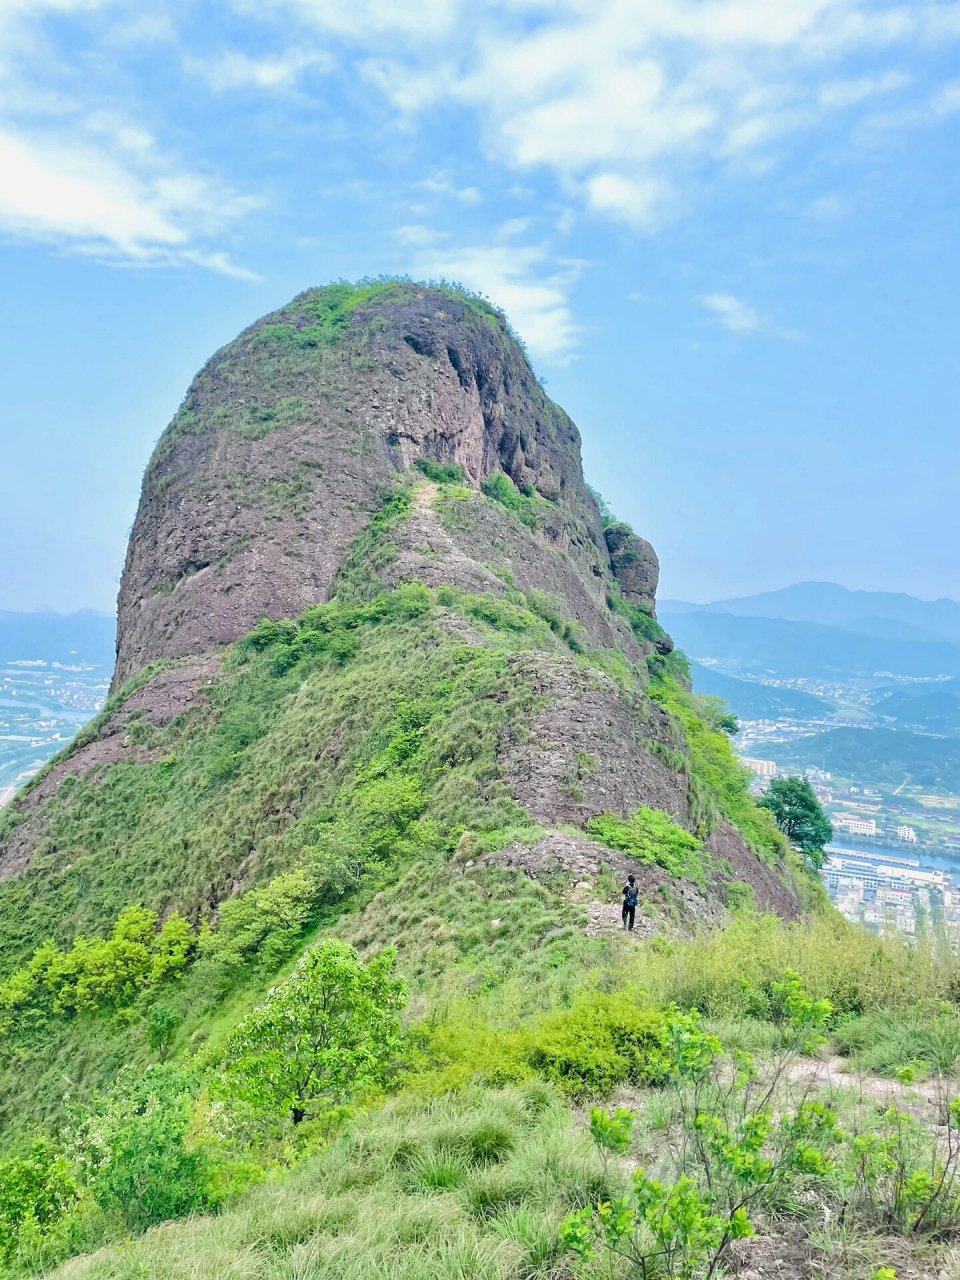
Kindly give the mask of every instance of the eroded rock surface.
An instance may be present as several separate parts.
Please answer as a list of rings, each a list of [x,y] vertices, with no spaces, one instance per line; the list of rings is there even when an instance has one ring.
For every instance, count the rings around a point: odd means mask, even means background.
[[[556,506],[543,535],[585,574],[608,572],[609,556],[597,508],[582,477],[579,433],[569,417],[548,399],[519,347],[496,316],[445,292],[407,285],[380,295],[354,310],[329,341],[315,322],[325,291],[313,290],[258,322],[215,355],[190,386],[182,407],[159,443],[146,474],[120,589],[116,688],[150,660],[201,653],[238,638],[264,617],[294,616],[313,603],[326,601],[350,543],[372,515],[396,476],[422,458],[460,465],[473,487],[498,470]]]

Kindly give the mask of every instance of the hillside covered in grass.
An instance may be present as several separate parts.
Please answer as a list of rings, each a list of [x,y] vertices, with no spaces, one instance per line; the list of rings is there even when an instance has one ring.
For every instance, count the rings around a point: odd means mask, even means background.
[[[917,1129],[915,1146],[893,1152],[890,1126],[807,1107],[805,1064],[825,1041],[870,1072],[952,1070],[957,979],[952,959],[870,939],[830,918],[814,877],[750,794],[717,705],[691,694],[687,667],[656,619],[654,549],[599,506],[582,479],[577,428],[546,396],[501,315],[452,289],[381,282],[311,291],[243,333],[199,374],[149,465],[121,588],[117,678],[104,712],[5,809],[0,827],[0,1259],[8,1274],[248,1276],[604,1276],[622,1253],[637,1276],[714,1276],[757,1231],[773,1240],[786,1210],[849,1216],[880,1239],[943,1232],[952,1212],[952,1160]],[[887,1158],[934,1179],[879,1214],[891,1177]],[[620,889],[631,874],[639,895],[633,936],[621,932]],[[856,1166],[865,1144],[878,1155],[868,1170]]]

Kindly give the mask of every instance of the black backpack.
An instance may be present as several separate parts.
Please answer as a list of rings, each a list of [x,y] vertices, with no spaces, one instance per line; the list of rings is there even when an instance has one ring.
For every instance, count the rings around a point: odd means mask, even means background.
[[[638,901],[638,888],[635,886],[628,886],[625,891],[625,905],[629,908],[635,908]]]

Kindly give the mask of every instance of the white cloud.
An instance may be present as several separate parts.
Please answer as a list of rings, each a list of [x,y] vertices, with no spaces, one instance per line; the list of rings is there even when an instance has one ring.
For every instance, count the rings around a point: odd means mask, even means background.
[[[753,332],[768,328],[768,323],[760,314],[741,299],[729,293],[712,293],[700,296],[699,301],[706,309],[712,313],[722,326],[733,332],[740,333]]]
[[[619,218],[642,230],[653,230],[659,223],[674,195],[666,182],[656,178],[627,177],[614,172],[596,174],[587,181],[587,196],[589,207],[599,213]]]
[[[87,74],[89,66],[102,70],[106,84],[117,48],[123,51],[133,41],[154,43],[172,36],[170,23],[130,9],[119,0],[0,0],[0,236],[55,245],[61,251],[98,256],[114,265],[193,265],[241,278],[251,278],[251,272],[234,262],[219,241],[226,230],[260,203],[233,191],[227,184],[168,153],[151,131],[125,111],[110,104],[119,96],[92,89]],[[51,16],[72,20],[97,51],[83,66],[63,60],[44,23]]]
[[[196,236],[219,228],[249,209],[249,202],[191,172],[160,165],[153,160],[146,135],[128,134],[113,148],[93,145],[93,138],[44,137],[0,129],[0,232],[9,236],[55,243],[76,251],[147,264],[154,262],[191,262],[231,274],[245,274],[222,253],[195,244]],[[131,164],[130,146],[151,157],[149,164]]]
[[[818,96],[821,106],[830,110],[851,107],[871,98],[896,92],[905,87],[911,82],[910,77],[900,71],[893,70],[882,74],[861,76],[856,78],[837,81],[822,87]]]
[[[417,247],[432,246],[437,242],[437,234],[435,230],[422,224],[407,224],[398,228],[394,234],[398,242],[405,246]]]
[[[237,52],[227,52],[215,58],[186,58],[183,63],[186,70],[204,80],[216,92],[240,89],[275,90],[291,88],[306,71],[330,72],[335,64],[331,55],[321,50],[312,51],[292,50],[278,55],[256,58]]]
[[[512,240],[527,233],[533,223],[533,219],[530,215],[508,219],[501,223],[497,229],[496,233],[498,240]]]
[[[841,193],[836,192],[820,196],[813,201],[808,212],[816,219],[825,222],[836,222],[847,216],[851,208],[850,198]]]
[[[450,196],[457,199],[466,204],[478,204],[483,200],[482,192],[474,185],[458,186],[448,174],[439,173],[422,180],[415,185],[419,188],[432,194]]]
[[[490,298],[502,309],[535,356],[555,362],[562,362],[569,358],[577,343],[579,330],[575,322],[570,302],[570,292],[583,264],[567,261],[556,263],[543,245],[483,244],[458,246],[445,243],[443,236],[437,235],[432,245],[424,240],[411,265],[412,272],[420,277],[456,281]]]
[[[392,110],[391,124],[424,122],[431,141],[438,116],[478,135],[490,163],[512,171],[518,183],[532,187],[534,175],[548,174],[556,188],[547,198],[565,231],[583,210],[648,235],[686,212],[723,177],[756,176],[783,162],[794,139],[835,128],[856,143],[868,118],[881,142],[885,130],[928,127],[960,110],[958,82],[926,82],[922,96],[912,80],[911,54],[960,40],[960,4],[951,0],[733,0],[424,0],[414,6],[383,0],[228,0],[232,11],[221,30],[238,29],[238,47],[200,48],[182,54],[184,68],[219,92],[250,89],[279,94],[308,87],[311,71],[338,78],[354,95],[343,116],[372,99]],[[109,96],[76,103],[78,74],[50,75],[39,33],[52,14],[94,27],[114,55],[109,31],[142,27],[144,39],[171,39],[172,27],[151,14],[173,10],[183,33],[196,29],[187,19],[197,0],[139,6],[132,0],[0,0],[0,83],[19,46],[27,50],[19,80],[2,83],[0,109],[9,113],[5,136],[27,185],[14,191],[12,177],[0,173],[0,225],[6,232],[147,261],[166,254],[231,270],[219,238],[250,206],[191,159],[182,161]],[[404,217],[412,227],[432,217],[428,194],[479,206],[487,194],[479,185],[441,170],[417,184],[424,198],[410,202]],[[887,117],[871,116],[880,99],[897,95]],[[350,193],[350,175],[344,174],[337,194]]]
[[[866,0],[709,0],[574,0],[503,0],[490,8],[461,5],[456,23],[449,17],[457,4],[437,2],[433,14],[444,12],[448,40],[441,46],[405,38],[398,28],[388,52],[383,51],[382,30],[364,5],[367,44],[358,51],[363,73],[400,114],[415,115],[450,105],[475,111],[489,157],[518,170],[552,172],[566,196],[575,196],[590,210],[650,232],[689,206],[695,194],[725,166],[741,174],[761,174],[784,158],[792,138],[827,128],[839,113],[868,109],[874,99],[907,90],[912,78],[900,65],[882,65],[912,49],[960,37],[960,5],[918,0],[910,6]],[[867,54],[881,65],[848,73]]]
[[[941,119],[955,114],[960,111],[960,80],[955,80],[944,86],[935,96],[931,105],[934,116]]]
[[[260,15],[272,9],[287,15],[293,13],[306,24],[327,33],[355,40],[393,39],[399,37],[422,41],[447,34],[455,21],[460,7],[458,0],[420,0],[415,4],[404,4],[393,0],[254,0],[239,0],[237,8]]]

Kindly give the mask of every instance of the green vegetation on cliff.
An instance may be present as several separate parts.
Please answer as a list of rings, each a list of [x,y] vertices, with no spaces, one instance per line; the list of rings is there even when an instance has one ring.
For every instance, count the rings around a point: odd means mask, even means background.
[[[440,1280],[599,1280],[619,1248],[644,1280],[704,1280],[732,1261],[731,1242],[822,1210],[858,1230],[919,1239],[954,1231],[953,1154],[944,1160],[928,1133],[821,1096],[804,1076],[822,1039],[889,1075],[953,1070],[960,972],[953,956],[855,932],[826,914],[787,925],[754,907],[797,915],[808,881],[770,815],[753,803],[721,709],[689,692],[685,663],[654,618],[655,553],[625,528],[604,539],[581,479],[575,428],[544,396],[494,308],[449,289],[424,303],[419,286],[381,281],[308,292],[249,330],[211,361],[155,454],[142,508],[144,530],[220,490],[199,436],[217,430],[239,495],[261,452],[272,461],[236,502],[248,523],[205,561],[188,536],[158,571],[148,548],[125,576],[125,671],[138,671],[82,736],[7,811],[0,835],[0,1059],[0,1274],[71,1276]],[[377,412],[404,382],[414,407],[446,394],[450,411],[476,395],[491,416],[513,405],[502,440],[487,421],[466,444],[410,411],[436,455],[413,462],[397,417],[351,425],[377,399],[361,381],[377,351],[388,353]],[[203,614],[231,597],[230,559],[255,551],[270,572],[291,573],[292,617],[243,615],[226,646]],[[344,396],[331,467],[315,435],[287,471],[274,433]],[[628,873],[642,886],[637,936],[619,932],[619,886]],[[300,568],[325,534],[341,538],[304,591]],[[329,507],[310,507],[314,476],[330,472]],[[890,1160],[910,1192],[890,1188]],[[485,483],[466,487],[482,455]]]
[[[506,843],[536,842],[543,833],[509,794],[499,764],[511,738],[521,743],[542,700],[523,675],[523,655],[539,651],[592,662],[545,603],[408,584],[370,597],[347,566],[339,599],[290,621],[264,622],[224,655],[221,674],[200,706],[160,728],[133,714],[123,728],[142,751],[139,759],[64,778],[41,814],[42,834],[31,871],[0,884],[0,935],[6,980],[0,989],[0,1097],[9,1143],[27,1143],[39,1124],[46,1135],[28,1182],[56,1200],[61,1169],[70,1168],[71,1191],[47,1227],[34,1215],[11,1225],[9,1254],[22,1267],[171,1215],[218,1206],[278,1158],[285,1163],[321,1142],[336,1113],[322,1109],[300,1136],[282,1136],[282,1112],[263,1095],[223,1085],[232,1108],[228,1142],[213,1118],[221,1086],[268,1034],[263,995],[316,940],[338,933],[374,953],[387,935],[398,939],[400,971],[433,1013],[403,1050],[384,1041],[377,1051],[417,1064],[418,1088],[441,1092],[475,1078],[543,1079],[586,1095],[657,1077],[648,1054],[668,1051],[655,1008],[642,1015],[650,1048],[642,1050],[632,1002],[614,1001],[601,1020],[591,987],[613,958],[609,943],[588,940],[567,879],[541,883],[485,859]],[[611,815],[593,824],[590,834],[638,859],[704,880],[698,840],[650,810],[625,823]],[[65,1136],[80,1123],[82,1133],[109,1134],[109,1177],[83,1173],[84,1150]],[[374,559],[410,505],[401,493],[384,508],[362,547]],[[133,693],[171,670],[167,663],[117,694],[101,723],[121,715]],[[150,1168],[173,1182],[168,1195],[143,1182]],[[134,1182],[148,1187],[135,1216],[125,1198]],[[363,1103],[360,1074],[336,1106]],[[240,888],[211,915],[208,898],[225,895]],[[634,697],[645,698],[646,674],[637,672]],[[384,1074],[367,1076],[367,1089],[390,1083]]]
[[[228,429],[244,440],[254,441],[309,418],[310,405],[303,395],[306,380],[314,380],[319,370],[327,372],[331,390],[342,390],[339,367],[331,349],[347,344],[352,332],[357,349],[353,358],[361,368],[364,341],[379,323],[375,316],[358,325],[357,315],[372,304],[382,308],[400,304],[425,288],[462,305],[475,323],[491,326],[518,341],[501,312],[481,296],[461,286],[442,281],[423,286],[405,278],[384,277],[353,282],[343,282],[305,291],[284,307],[245,331],[234,344],[220,352],[198,379],[194,389],[201,394],[186,399],[158,444],[150,463],[150,471],[172,456],[183,437]],[[251,351],[256,358],[260,386],[253,397],[243,361]]]

